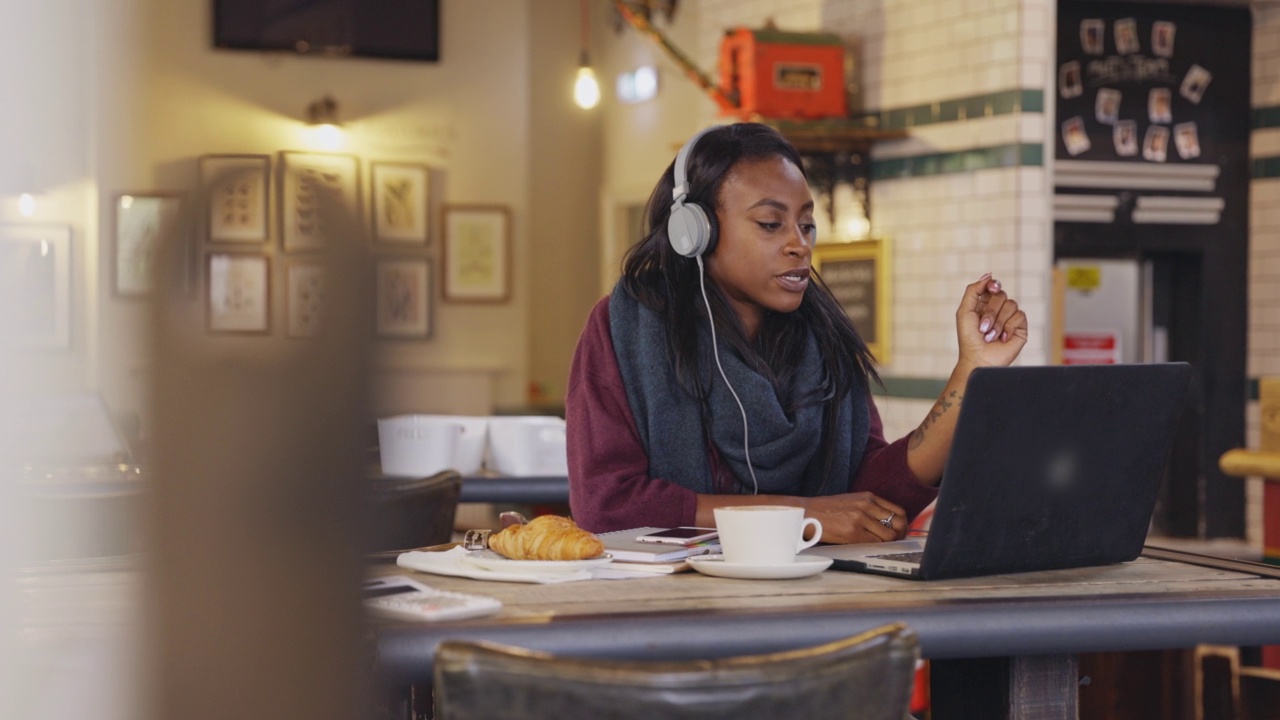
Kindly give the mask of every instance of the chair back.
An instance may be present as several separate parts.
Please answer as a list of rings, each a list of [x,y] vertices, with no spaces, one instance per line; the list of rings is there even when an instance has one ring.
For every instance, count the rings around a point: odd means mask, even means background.
[[[367,481],[373,484],[371,505],[365,551],[371,553],[405,550],[449,542],[452,537],[461,486],[461,475],[456,471],[446,470],[425,478],[380,477]]]
[[[436,720],[546,720],[579,717],[599,720],[688,719],[774,720],[778,718],[888,720],[906,719],[918,647],[915,634],[903,624],[893,624],[820,646],[782,652],[708,660],[666,661],[617,661],[565,657],[484,642],[446,641],[439,646],[435,661]]]

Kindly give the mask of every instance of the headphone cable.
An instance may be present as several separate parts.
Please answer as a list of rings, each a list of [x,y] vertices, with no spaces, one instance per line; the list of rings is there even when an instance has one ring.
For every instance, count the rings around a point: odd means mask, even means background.
[[[758,484],[750,457],[748,431],[748,419],[742,402],[727,377],[719,358],[714,319],[708,297],[705,282],[705,273],[702,255],[695,256],[698,267],[701,292],[707,309],[714,357],[721,376],[740,410],[742,416],[744,437],[743,443],[747,466],[752,479],[753,489],[753,495],[758,495],[759,491]]]

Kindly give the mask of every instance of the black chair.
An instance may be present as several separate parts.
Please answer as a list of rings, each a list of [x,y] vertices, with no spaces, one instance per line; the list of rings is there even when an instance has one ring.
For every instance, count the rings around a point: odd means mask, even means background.
[[[665,662],[617,661],[565,657],[484,642],[447,641],[440,644],[435,659],[435,720],[561,720],[565,718],[591,718],[595,720],[690,719],[774,720],[778,718],[896,720],[907,718],[918,646],[915,634],[903,624],[893,624],[813,648],[721,659]]]
[[[382,476],[372,479],[372,499],[370,516],[367,523],[366,552],[390,555],[400,551],[451,542],[461,486],[461,476],[457,471],[447,470],[425,478],[402,478]]]

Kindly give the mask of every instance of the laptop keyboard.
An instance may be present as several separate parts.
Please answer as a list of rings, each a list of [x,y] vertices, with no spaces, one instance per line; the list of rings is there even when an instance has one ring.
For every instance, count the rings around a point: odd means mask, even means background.
[[[913,552],[907,552],[868,556],[868,558],[883,559],[905,562],[911,562],[918,563],[922,561],[923,551],[917,551]]]

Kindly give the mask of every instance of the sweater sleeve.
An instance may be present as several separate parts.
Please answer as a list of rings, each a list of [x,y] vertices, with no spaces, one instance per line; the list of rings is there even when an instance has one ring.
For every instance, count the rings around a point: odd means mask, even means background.
[[[577,346],[571,368],[566,397],[566,412],[570,507],[574,519],[583,528],[593,532],[605,532],[643,526],[672,527],[695,524],[697,497],[693,491],[666,480],[648,477],[649,462],[633,418],[615,355],[609,327],[608,296],[593,309]]]
[[[913,518],[937,497],[938,490],[920,482],[907,465],[907,445],[910,435],[888,444],[884,436],[883,423],[872,397],[869,392],[867,398],[870,416],[869,436],[862,460],[851,481],[850,492],[866,491],[900,505],[907,511],[909,517]]]

